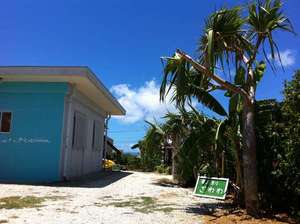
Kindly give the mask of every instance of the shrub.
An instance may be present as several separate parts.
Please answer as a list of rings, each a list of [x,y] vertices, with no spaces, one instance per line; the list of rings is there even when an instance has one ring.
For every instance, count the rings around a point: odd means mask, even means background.
[[[257,129],[258,167],[260,196],[264,207],[279,210],[286,210],[295,215],[300,208],[299,204],[300,198],[300,112],[300,70],[294,76],[292,81],[285,83],[284,98],[282,104],[275,101],[267,101],[259,102],[257,106],[257,117],[256,121]]]
[[[155,171],[161,174],[171,174],[171,167],[169,166],[164,165],[160,165],[155,167]]]
[[[141,159],[137,156],[127,153],[123,154],[122,154],[119,162],[120,164],[121,165],[126,167],[127,169],[132,170],[141,170]]]

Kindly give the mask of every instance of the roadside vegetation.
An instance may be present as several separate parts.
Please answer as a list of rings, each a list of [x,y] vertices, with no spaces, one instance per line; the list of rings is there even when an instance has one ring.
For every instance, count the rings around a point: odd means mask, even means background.
[[[213,13],[207,18],[203,34],[200,38],[198,49],[199,56],[194,59],[181,50],[177,50],[173,56],[162,58],[164,66],[164,75],[161,86],[161,101],[165,100],[166,95],[170,94],[178,109],[178,113],[167,113],[161,123],[151,123],[147,121],[149,128],[145,136],[132,148],[139,148],[141,155],[139,165],[141,170],[150,171],[158,171],[164,173],[172,173],[174,182],[183,186],[194,186],[197,175],[204,175],[230,178],[235,203],[246,208],[247,213],[254,216],[258,216],[260,210],[284,211],[299,217],[300,185],[300,71],[296,71],[291,81],[287,81],[284,85],[284,98],[282,102],[271,99],[256,101],[256,90],[267,69],[278,72],[273,60],[281,57],[276,42],[273,37],[275,32],[294,32],[291,24],[287,17],[283,14],[281,1],[276,0],[255,1],[247,7],[223,8]],[[196,100],[216,113],[216,118],[206,115],[193,105]],[[224,92],[224,100],[228,101],[228,108],[224,108],[211,92]]]

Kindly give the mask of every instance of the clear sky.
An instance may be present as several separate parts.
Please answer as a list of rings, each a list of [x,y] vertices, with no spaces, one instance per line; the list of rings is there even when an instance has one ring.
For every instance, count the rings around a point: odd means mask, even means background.
[[[11,0],[2,2],[0,17],[0,65],[88,65],[121,102],[129,114],[121,119],[113,118],[110,123],[109,133],[114,139],[117,146],[122,149],[127,149],[144,135],[146,127],[144,120],[160,119],[166,110],[174,111],[174,106],[170,104],[160,105],[158,101],[158,89],[162,74],[161,56],[170,56],[176,48],[181,48],[193,56],[197,55],[196,50],[197,42],[202,31],[205,17],[215,9],[224,5],[243,4],[247,1],[211,0],[153,0],[149,1],[133,0],[111,0],[107,1],[91,0],[33,0]],[[275,37],[279,45],[286,71],[279,70],[274,75],[269,68],[258,89],[257,99],[272,98],[282,99],[283,80],[290,79],[294,71],[299,68],[300,41],[298,36],[294,36],[290,34],[277,34]],[[296,32],[300,32],[300,22],[299,18],[300,0],[284,0],[284,10],[293,23]],[[225,101],[221,94],[217,94],[219,98],[226,105]]]

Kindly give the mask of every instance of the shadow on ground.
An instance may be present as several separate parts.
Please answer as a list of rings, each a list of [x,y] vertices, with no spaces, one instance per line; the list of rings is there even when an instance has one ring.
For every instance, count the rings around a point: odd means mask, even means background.
[[[127,171],[122,172],[104,171],[102,172],[96,173],[88,175],[72,181],[68,181],[54,184],[53,186],[74,187],[98,188],[100,188],[105,187],[115,182],[132,174],[132,173]]]
[[[198,204],[190,206],[187,207],[186,210],[187,213],[193,213],[199,215],[205,215],[216,216],[217,218],[217,210],[221,210],[230,213],[236,210],[238,208],[231,203],[226,203],[226,202],[224,203],[208,203]]]
[[[173,182],[174,181],[168,178],[161,178],[152,183],[153,185],[165,187],[171,187],[169,188],[179,187],[178,185]]]
[[[294,224],[298,222],[292,219],[286,215],[281,214],[277,214],[267,213],[262,211],[260,216],[257,218],[252,217],[246,214],[246,211],[243,209],[241,209],[230,202],[223,202],[219,203],[210,203],[196,204],[188,207],[184,210],[188,213],[191,213],[205,217],[205,223],[244,223],[251,224],[278,223],[287,223]]]
[[[102,188],[107,186],[115,182],[132,174],[132,172],[124,171],[117,172],[109,171],[104,171],[96,173],[95,173],[83,176],[74,180],[61,182],[49,183],[12,183],[0,182],[0,183],[7,184],[16,184],[25,185],[40,186],[61,187],[71,187],[92,188]]]

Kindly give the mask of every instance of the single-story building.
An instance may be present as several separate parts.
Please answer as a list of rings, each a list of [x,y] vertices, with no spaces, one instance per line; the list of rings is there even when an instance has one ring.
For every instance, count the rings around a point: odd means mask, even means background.
[[[107,123],[111,115],[125,115],[125,110],[99,80],[93,72],[87,67],[12,67],[0,67],[0,181],[11,182],[52,182],[70,179],[101,170],[103,156],[105,156],[105,145],[103,140],[107,132]]]
[[[115,155],[121,156],[122,152],[122,151],[117,148],[114,144],[114,143],[113,139],[107,136],[106,139],[106,145],[107,143],[106,150],[106,155],[108,159],[112,159],[114,156]]]

